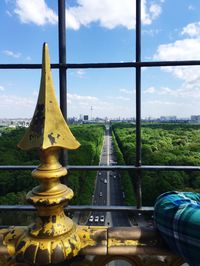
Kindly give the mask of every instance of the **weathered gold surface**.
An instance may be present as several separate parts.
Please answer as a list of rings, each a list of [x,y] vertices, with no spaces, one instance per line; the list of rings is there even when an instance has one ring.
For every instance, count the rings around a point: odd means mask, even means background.
[[[82,253],[86,252],[86,254],[95,255],[99,254],[102,255],[106,255],[107,253],[107,227],[103,226],[93,226],[89,227],[85,226],[78,226],[77,232],[79,236],[81,243],[81,248],[80,252]]]
[[[40,90],[38,99],[34,115],[29,128],[26,133],[24,137],[21,141],[18,146],[24,150],[28,150],[33,148],[37,148],[46,149],[52,147],[60,147],[68,149],[76,149],[80,146],[79,142],[75,139],[65,121],[63,117],[58,104],[56,98],[54,90],[52,76],[50,66],[50,61],[47,44],[43,44],[43,55],[42,74],[40,86]]]
[[[127,228],[110,228],[103,226],[78,226],[76,232],[80,239],[80,253],[81,257],[77,258],[78,262],[74,262],[70,265],[100,266],[102,266],[114,260],[124,260],[128,262],[132,265],[161,266],[180,266],[185,262],[180,257],[174,256],[171,252],[163,243],[156,231],[152,229],[141,228],[137,227]],[[15,234],[15,230],[8,234],[4,240],[14,242],[13,237]],[[94,256],[92,259],[88,260],[86,255]],[[45,261],[49,258],[44,257]],[[39,246],[38,242],[34,244]],[[65,250],[67,251],[67,246]]]
[[[63,208],[73,196],[73,191],[65,185],[61,184],[59,178],[67,174],[66,168],[62,167],[58,161],[60,148],[74,149],[78,148],[79,144],[70,131],[60,111],[54,92],[47,44],[43,45],[43,58],[42,75],[39,96],[35,112],[30,126],[21,142],[19,144],[20,148],[26,150],[34,148],[39,148],[41,163],[37,169],[32,172],[32,176],[40,181],[40,184],[27,194],[27,201],[36,207],[38,215],[36,222],[28,227],[17,227],[11,228],[4,233],[4,243],[7,247],[9,254],[15,258],[17,262],[24,263],[42,265],[53,263],[58,263],[71,258],[77,255],[81,247],[80,239],[77,233],[77,227],[70,218],[66,217]]]

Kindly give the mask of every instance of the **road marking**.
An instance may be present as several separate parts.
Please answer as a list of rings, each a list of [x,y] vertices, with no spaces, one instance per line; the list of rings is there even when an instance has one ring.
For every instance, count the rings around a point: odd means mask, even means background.
[[[107,171],[107,206],[111,205],[110,204],[110,171]],[[107,158],[107,165],[109,165],[110,159],[110,136],[111,135],[107,134],[106,135],[107,141],[106,139],[107,144],[107,148],[106,152]],[[112,217],[110,212],[107,212],[105,221],[106,223],[106,225],[112,226]],[[109,133],[109,129],[108,128],[107,133]]]
[[[109,165],[110,158],[109,155],[109,148],[110,150],[109,142],[109,136],[110,135],[106,134],[107,142],[107,165]],[[106,132],[109,133],[109,131]]]

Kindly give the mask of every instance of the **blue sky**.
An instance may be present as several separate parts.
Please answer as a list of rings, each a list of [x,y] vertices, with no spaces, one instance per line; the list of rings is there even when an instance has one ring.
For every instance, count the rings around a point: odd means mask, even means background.
[[[66,0],[67,58],[68,63],[95,62],[123,62],[135,60],[135,15],[134,0]],[[200,1],[194,0],[142,0],[142,60],[147,61],[200,59]],[[47,42],[49,46],[51,62],[58,63],[57,18],[57,0],[0,0],[0,63],[41,63],[42,42]],[[135,117],[135,74],[134,69],[84,69],[68,70],[68,117],[90,114],[90,108],[93,107],[93,117]],[[190,115],[200,114],[199,102],[200,98],[200,66],[190,67],[142,68],[142,117],[155,117],[175,115],[179,117],[190,117]],[[36,102],[40,80],[40,70],[6,70],[0,69],[0,118],[32,117]],[[54,85],[58,96],[58,70],[53,70]]]

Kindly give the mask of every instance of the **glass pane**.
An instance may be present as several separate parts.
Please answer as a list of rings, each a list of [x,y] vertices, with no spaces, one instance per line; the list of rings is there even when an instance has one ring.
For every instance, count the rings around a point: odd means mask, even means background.
[[[25,119],[23,118],[31,119],[33,115],[35,108],[39,91],[41,74],[41,69],[35,70],[31,69],[27,70],[5,70],[1,69],[0,72],[0,119],[6,120],[10,119],[10,123],[8,120],[7,122],[9,126],[12,118],[15,125],[18,122],[15,120]],[[54,86],[56,91],[58,101],[59,101],[58,86],[58,70],[52,70]]]
[[[95,62],[111,62],[132,61],[134,60],[135,26],[135,1],[115,1],[114,5],[112,1],[107,1],[102,1],[67,1],[66,26],[67,24],[67,46],[68,62],[72,63]]]
[[[51,0],[42,2],[38,5],[36,1],[29,5],[25,2],[19,1],[0,1],[0,7],[1,21],[4,26],[0,28],[0,33],[3,37],[0,43],[0,63],[41,63],[42,45],[45,41],[48,43],[51,53],[51,62],[58,62],[58,48],[57,5],[57,1]]]
[[[154,14],[155,19],[151,20],[149,24],[142,24],[142,60],[147,61],[166,61],[191,60],[196,60],[200,59],[199,54],[199,46],[200,26],[199,21],[200,1],[189,1],[191,0],[181,1],[175,0],[173,1],[166,1],[154,2],[152,10]]]
[[[199,94],[200,96],[199,78],[200,68],[197,66],[191,66],[189,67],[173,67],[144,69],[143,73],[142,84],[142,161],[144,165],[191,166],[200,165],[200,158],[199,153],[200,147],[199,143],[200,135]],[[172,171],[144,171],[142,180],[143,200],[144,205],[153,205],[156,198],[160,194],[170,190],[187,191],[194,191],[199,192],[199,174],[196,172]]]
[[[134,78],[134,74],[133,70],[127,69],[106,69],[98,70],[88,69],[82,70],[79,69],[75,70],[68,70],[68,116],[79,118],[84,116],[82,115],[88,115],[90,120],[100,119],[98,118],[105,119],[120,120],[133,118],[135,115],[135,101]]]

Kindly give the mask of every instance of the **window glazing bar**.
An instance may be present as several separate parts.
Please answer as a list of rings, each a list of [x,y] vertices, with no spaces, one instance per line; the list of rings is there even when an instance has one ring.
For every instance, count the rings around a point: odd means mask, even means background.
[[[200,171],[200,166],[174,166],[154,165],[143,165],[139,166],[131,165],[125,165],[109,166],[105,166],[93,165],[95,166],[86,165],[82,166],[78,165],[69,165],[65,168],[70,171],[78,171],[82,170],[87,171],[108,171],[113,170],[113,171],[117,170],[122,171],[130,170],[137,171],[137,170],[144,171],[148,170],[153,171],[190,171],[188,172],[195,171]],[[37,166],[29,165],[24,165],[26,166],[20,165],[1,165],[0,167],[0,171],[17,170],[32,170],[36,169]]]
[[[140,64],[136,64],[136,78],[135,82],[136,90],[136,161],[135,163],[137,167],[142,165],[141,164],[141,68]],[[136,63],[140,63],[141,59],[141,0],[136,0]],[[141,179],[141,173],[139,169],[138,169],[136,173],[137,176],[136,181],[136,193],[137,207],[140,208],[142,207],[142,200]]]
[[[65,0],[58,0],[58,29],[59,49],[59,79],[60,99],[60,108],[64,118],[66,122],[67,120],[67,83],[66,68],[62,66],[66,65],[66,28],[65,7]],[[67,151],[63,150],[62,149],[61,156],[61,162],[63,166],[67,166]]]
[[[153,207],[146,206],[139,210],[134,206],[121,206],[112,205],[108,206],[92,205],[69,205],[64,208],[66,212],[67,211],[104,211],[108,212],[113,211],[123,211],[125,212],[130,211],[138,213],[139,212],[153,212]],[[3,212],[16,211],[36,211],[35,207],[34,207],[30,205],[0,205],[0,212],[3,211]]]
[[[69,63],[63,64],[65,63],[51,64],[51,68],[54,69],[60,69],[58,68],[67,69],[90,68],[128,68],[140,66],[141,67],[149,67],[180,66],[196,66],[200,65],[200,60],[188,60],[184,61],[163,61],[139,62],[135,62],[107,63]],[[0,64],[0,69],[41,69],[42,65],[40,64]]]

